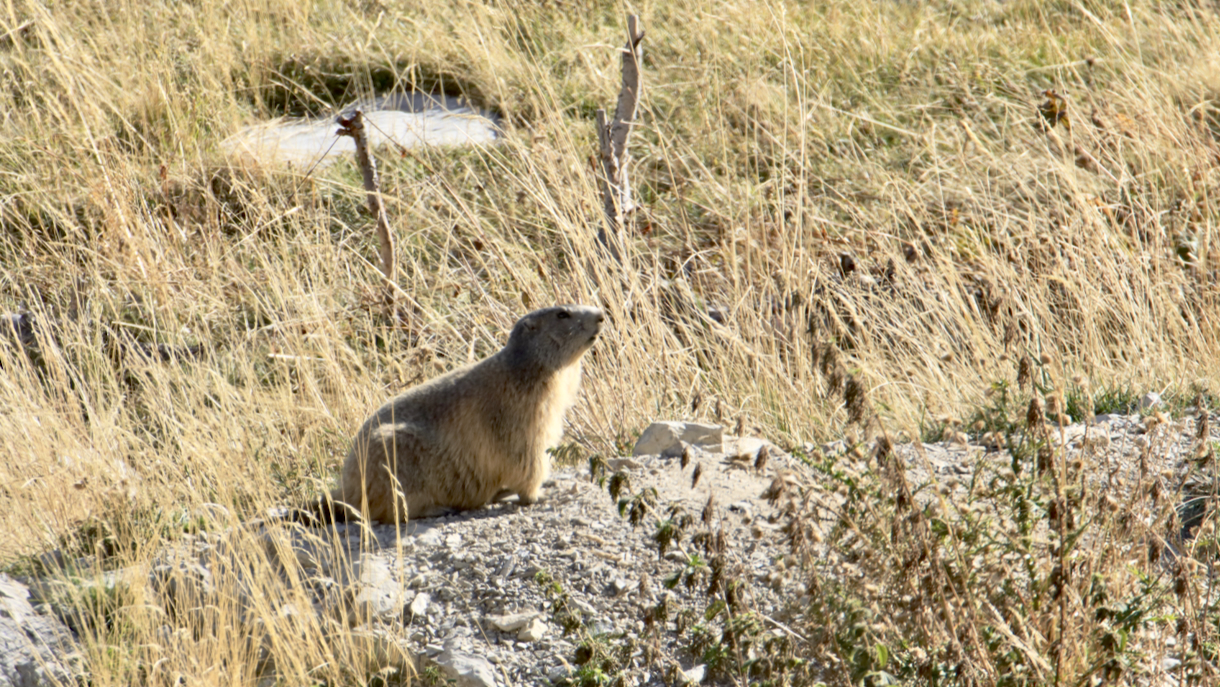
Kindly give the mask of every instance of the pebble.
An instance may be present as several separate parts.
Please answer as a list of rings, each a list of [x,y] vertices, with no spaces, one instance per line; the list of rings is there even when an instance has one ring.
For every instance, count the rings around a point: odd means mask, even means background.
[[[429,594],[421,592],[417,594],[410,604],[409,609],[412,616],[421,617],[425,615],[431,603],[431,598]]]

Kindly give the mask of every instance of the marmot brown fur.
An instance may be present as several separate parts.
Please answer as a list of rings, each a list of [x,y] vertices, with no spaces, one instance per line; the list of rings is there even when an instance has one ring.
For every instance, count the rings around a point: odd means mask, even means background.
[[[575,401],[581,376],[581,359],[599,334],[604,317],[596,307],[560,306],[533,311],[517,321],[504,348],[487,358],[410,389],[385,404],[366,421],[356,435],[342,471],[341,482],[330,498],[372,519],[385,523],[438,514],[451,510],[478,508],[501,496],[516,493],[521,504],[535,503],[551,466],[547,451],[562,437],[564,413]]]

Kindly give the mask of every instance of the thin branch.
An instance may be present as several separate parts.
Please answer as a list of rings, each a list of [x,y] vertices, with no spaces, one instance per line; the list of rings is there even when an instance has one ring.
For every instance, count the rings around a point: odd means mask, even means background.
[[[357,109],[350,117],[340,117],[338,121],[340,128],[337,135],[353,137],[356,145],[356,161],[361,171],[369,210],[376,219],[377,231],[380,245],[381,271],[390,283],[395,283],[394,239],[381,198],[375,161],[370,153],[364,126],[363,113]]]
[[[596,115],[602,170],[601,182],[605,213],[611,237],[604,226],[599,232],[598,239],[621,262],[621,251],[626,245],[622,235],[623,219],[634,207],[627,170],[629,160],[628,139],[633,125],[640,92],[640,74],[639,67],[642,56],[641,44],[644,37],[637,15],[629,15],[628,20],[628,40],[622,52],[622,87],[618,98],[613,121],[607,123],[605,110],[598,109]]]

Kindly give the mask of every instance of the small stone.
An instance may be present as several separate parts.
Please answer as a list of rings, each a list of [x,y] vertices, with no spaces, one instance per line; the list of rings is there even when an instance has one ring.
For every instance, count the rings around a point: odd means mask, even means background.
[[[1138,404],[1140,410],[1148,410],[1160,406],[1162,402],[1161,394],[1154,392],[1149,392],[1140,398]]]
[[[737,437],[730,438],[724,442],[724,452],[727,458],[734,460],[743,460],[751,462],[755,461],[759,453],[767,443],[765,440],[753,437]]]
[[[702,664],[698,664],[687,670],[683,670],[683,678],[687,684],[699,684],[704,680],[706,672],[706,665]]]
[[[398,614],[406,601],[405,595],[400,585],[390,571],[388,562],[380,556],[364,555],[353,567],[358,579],[358,586],[351,595],[351,606],[355,612],[351,619],[355,622],[364,618],[379,617],[383,618]]]
[[[457,550],[461,548],[463,539],[461,535],[456,533],[450,535],[445,538],[445,543],[446,547],[452,550]]]
[[[827,457],[833,457],[841,455],[846,452],[846,445],[844,441],[839,440],[823,444],[820,448],[822,453]]]
[[[548,630],[547,624],[539,618],[534,618],[524,627],[519,631],[517,637],[519,641],[531,642],[535,642],[541,639],[547,634]]]
[[[438,546],[443,542],[439,528],[433,527],[429,527],[416,532],[416,542],[425,546]]]
[[[530,622],[538,617],[539,613],[535,612],[530,613],[509,614],[494,616],[490,615],[486,617],[487,622],[495,629],[506,632],[511,632],[519,630],[527,626]]]
[[[495,677],[494,667],[485,659],[447,646],[434,660],[436,664],[454,683],[458,687],[495,687],[497,683]]]
[[[421,592],[416,595],[409,606],[409,611],[413,617],[421,617],[425,614],[431,602],[431,598],[430,594]]]
[[[641,462],[637,461],[632,458],[620,457],[607,460],[607,465],[610,469],[615,471],[624,470],[632,470],[641,469],[645,466]]]
[[[718,453],[722,452],[723,442],[723,428],[718,425],[709,425],[685,422],[655,422],[646,429],[637,442],[633,450],[633,456],[650,455],[680,455],[684,448],[683,444],[690,444],[709,452]]]

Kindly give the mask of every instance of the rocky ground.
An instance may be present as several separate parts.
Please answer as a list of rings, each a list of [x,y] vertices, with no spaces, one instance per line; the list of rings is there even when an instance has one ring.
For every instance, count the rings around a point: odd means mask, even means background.
[[[800,461],[762,440],[723,436],[719,427],[660,422],[643,435],[633,456],[611,459],[598,480],[587,468],[557,470],[545,489],[545,501],[526,508],[510,502],[452,516],[413,521],[405,527],[338,525],[328,530],[278,523],[242,535],[257,537],[281,571],[301,587],[313,609],[285,608],[286,613],[313,613],[374,637],[389,648],[387,662],[412,660],[417,670],[439,671],[459,685],[529,685],[555,683],[574,674],[576,657],[594,644],[613,654],[636,685],[719,682],[676,631],[685,610],[701,614],[710,606],[706,590],[714,576],[750,582],[733,612],[751,611],[762,621],[762,639],[797,636],[785,602],[803,594],[798,581],[784,574],[787,553],[763,495],[780,470],[802,470]],[[50,582],[0,577],[0,685],[39,685],[83,667],[71,662],[71,632],[41,605]],[[1195,421],[1165,422],[1149,433],[1146,417],[1099,416],[1091,426],[1070,425],[1057,436],[1071,450],[1114,466],[1115,473],[1131,470],[1149,441],[1163,442],[1155,470],[1182,475]],[[147,584],[168,607],[195,608],[199,599],[212,593],[237,535],[231,530],[195,536],[159,557],[152,570],[111,572],[108,579]],[[980,461],[1003,461],[984,436],[973,441],[950,431],[948,442],[900,445],[912,485],[947,484],[954,489],[969,481]],[[658,517],[681,530],[668,547],[657,543]],[[188,632],[190,614],[174,613],[166,634]],[[808,449],[833,454],[847,448],[837,443]],[[648,508],[639,526],[632,525],[632,508]],[[274,656],[267,656],[268,674],[273,674]]]

